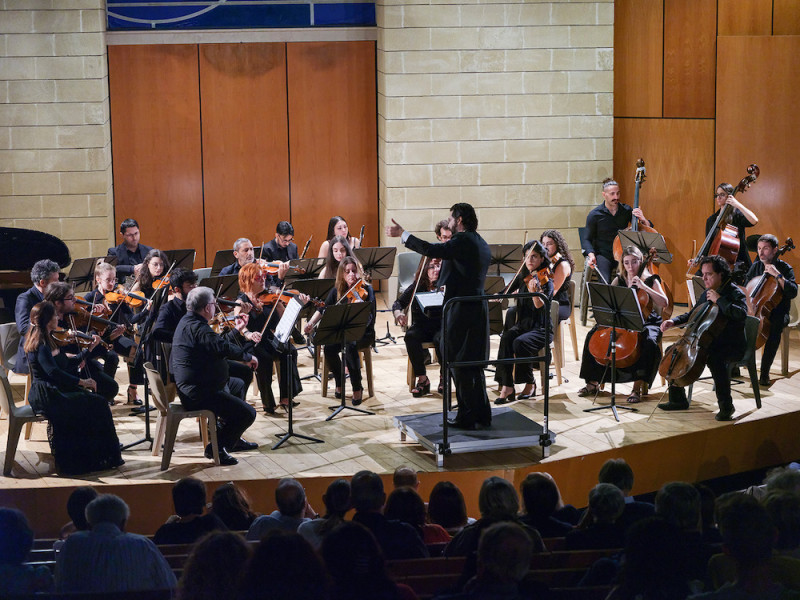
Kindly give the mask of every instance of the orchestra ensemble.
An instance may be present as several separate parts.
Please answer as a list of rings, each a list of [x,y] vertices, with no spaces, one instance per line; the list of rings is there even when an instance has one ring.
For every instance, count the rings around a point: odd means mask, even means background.
[[[343,344],[321,342],[320,353],[335,381],[335,395],[358,405],[365,401],[359,352],[375,344],[376,309],[374,289],[354,250],[363,247],[363,235],[353,236],[344,217],[334,216],[319,248],[320,278],[331,283],[320,299],[292,289],[286,277],[309,248],[299,253],[291,223],[278,222],[274,238],[257,249],[243,236],[233,243],[234,262],[221,269],[220,276],[238,276],[238,295],[227,299],[205,285],[192,270],[173,266],[164,251],[141,244],[138,222],[128,218],[119,226],[123,242],[107,252],[114,261],[98,261],[94,269],[94,289],[80,297],[69,284],[59,281],[59,264],[40,259],[31,270],[32,287],[17,298],[15,317],[21,337],[15,371],[31,374],[30,406],[48,419],[48,437],[59,472],[79,473],[116,467],[124,463],[110,410],[120,389],[115,377],[122,361],[128,371],[127,402],[137,411],[143,402],[136,390],[144,383],[144,363],[155,363],[165,383],[174,382],[180,402],[189,410],[210,409],[217,415],[220,463],[236,464],[234,453],[259,447],[241,437],[258,416],[245,395],[255,381],[265,414],[277,418],[294,406],[303,387],[297,364],[297,345],[316,346],[315,337],[326,312],[336,305],[366,303],[370,306],[360,338]],[[587,267],[585,280],[609,286],[639,306],[641,330],[595,325],[586,336],[581,360],[579,396],[594,397],[608,381],[633,383],[627,403],[640,403],[659,373],[668,383],[667,400],[657,407],[667,411],[686,410],[689,405],[685,390],[706,367],[710,370],[719,407],[716,420],[732,420],[731,366],[745,354],[747,316],[759,319],[757,347],[763,347],[758,384],[770,386],[770,372],[797,289],[793,269],[779,257],[794,246],[768,234],[758,237],[756,261],[750,261],[745,230],[759,222],[755,213],[735,197],[759,176],[754,164],[738,187],[722,182],[715,189],[716,212],[708,217],[705,243],[688,264],[687,280],[703,284],[696,300],[690,292],[690,310],[673,318],[672,292],[659,275],[656,249],[621,242],[620,230],[659,234],[638,204],[640,160],[634,206],[623,203],[619,183],[607,178],[600,191],[602,201],[588,213],[581,248]],[[418,238],[393,219],[384,232],[421,256],[412,283],[401,290],[391,307],[394,322],[403,328],[412,378],[409,394],[416,398],[444,392],[447,376],[441,364],[486,360],[489,355],[488,302],[467,299],[484,296],[491,249],[480,234],[477,214],[471,204],[457,203],[435,227],[436,244]],[[550,229],[523,245],[520,269],[505,281],[504,294],[521,294],[506,310],[496,358],[531,360],[497,363],[494,375],[499,390],[494,405],[540,398],[532,360],[553,341],[550,301],[558,301],[558,321],[570,318],[573,308],[575,260],[561,231]],[[458,412],[449,426],[468,430],[492,427],[492,417],[484,367],[469,365],[450,369]],[[680,339],[664,350],[662,333],[679,326]],[[279,331],[286,313],[291,321],[290,342]],[[278,399],[272,395],[273,370],[278,370]],[[421,298],[439,296],[438,304],[422,305]],[[439,365],[435,379],[429,366],[435,356]],[[441,310],[453,298],[467,298]]]

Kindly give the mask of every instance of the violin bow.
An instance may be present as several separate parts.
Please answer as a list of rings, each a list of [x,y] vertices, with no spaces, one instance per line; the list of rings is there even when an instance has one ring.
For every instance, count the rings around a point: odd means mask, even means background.
[[[358,281],[352,286],[344,293],[338,301],[337,299],[336,305],[340,304],[343,299],[346,298],[348,294],[354,290],[361,282],[366,283],[366,282],[363,277],[360,277]]]
[[[403,312],[407,316],[408,316],[420,283],[422,275],[426,268],[429,259],[427,256],[423,256],[420,262],[419,270],[412,293],[409,303]]]
[[[260,333],[263,336],[276,309],[282,295],[286,287],[286,283],[284,283],[273,306],[263,327]]]
[[[535,244],[533,244],[524,257],[519,267],[514,276],[502,293],[503,294],[508,294],[511,288],[516,280],[519,276],[523,267],[526,263],[528,258],[534,249],[535,248]]]
[[[359,247],[363,247],[363,242],[365,231],[365,225],[362,225],[360,230],[359,243]]]

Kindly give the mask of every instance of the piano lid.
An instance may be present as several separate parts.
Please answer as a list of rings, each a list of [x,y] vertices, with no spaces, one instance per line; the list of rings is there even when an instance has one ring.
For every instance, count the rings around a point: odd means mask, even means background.
[[[0,227],[0,270],[23,271],[30,271],[36,262],[43,259],[51,259],[57,263],[63,268],[69,265],[71,261],[69,249],[62,240],[50,234],[35,230],[16,228]]]

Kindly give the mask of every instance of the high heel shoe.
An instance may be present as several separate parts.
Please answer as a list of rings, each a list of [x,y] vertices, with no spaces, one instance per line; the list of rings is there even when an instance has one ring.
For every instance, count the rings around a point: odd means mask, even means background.
[[[535,381],[534,381],[532,385],[533,385],[531,393],[527,394],[520,394],[518,398],[521,400],[524,400],[532,398],[536,396],[537,390],[537,385]]]
[[[353,392],[352,403],[353,406],[357,406],[361,404],[363,401],[363,390],[354,390]],[[356,398],[355,394],[357,393],[361,394],[360,397]]]
[[[412,396],[416,398],[421,397],[430,393],[431,385],[430,380],[426,380],[425,383],[420,384],[419,381],[411,391]]]
[[[494,405],[502,405],[510,403],[516,401],[516,396],[515,392],[512,392],[505,397],[499,397],[494,400]]]
[[[289,406],[288,402],[284,403],[285,402],[281,402],[279,405],[281,409],[285,412],[288,412],[288,408]],[[299,401],[292,401],[292,408],[295,408],[300,405]]]

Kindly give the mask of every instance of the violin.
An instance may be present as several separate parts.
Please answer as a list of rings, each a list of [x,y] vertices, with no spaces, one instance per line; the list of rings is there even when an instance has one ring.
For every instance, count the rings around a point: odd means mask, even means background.
[[[229,315],[221,312],[214,315],[214,317],[208,322],[214,332],[218,334],[223,334],[235,327],[235,320],[238,316]]]
[[[114,290],[104,293],[105,301],[110,304],[116,304],[125,303],[132,307],[140,307],[148,300],[143,296],[126,290],[122,285],[118,285]]]
[[[93,315],[103,318],[107,318],[111,315],[111,311],[108,307],[101,303],[96,303],[90,302],[80,297],[76,297],[75,300],[76,305],[82,307],[90,307],[85,309],[91,311]]]
[[[748,310],[748,315],[759,317],[759,325],[758,336],[756,340],[756,349],[761,348],[766,342],[769,336],[771,327],[770,317],[771,311],[779,305],[783,297],[783,291],[776,278],[765,271],[761,276],[754,278],[747,283],[745,291]],[[773,260],[795,248],[792,238],[788,238],[783,246],[778,249]]]
[[[366,283],[363,279],[359,279],[345,294],[339,301],[344,300],[348,303],[365,301],[368,297],[368,291],[365,289]]]
[[[526,276],[523,280],[528,290],[532,292],[542,290],[552,278],[550,269],[550,267],[537,269],[534,273],[532,273]],[[532,283],[534,280],[538,282],[539,290],[532,290]]]
[[[292,299],[301,295],[301,292],[291,289],[289,290],[283,290],[279,292],[272,292],[265,290],[258,294],[257,298],[262,304],[262,306],[271,306],[276,302],[280,302],[285,305]],[[310,300],[316,307],[324,307],[324,302],[318,299],[312,298]]]
[[[563,257],[559,252],[556,252],[551,258],[550,256],[549,267],[549,268],[552,274],[553,273],[558,263]]]
[[[279,270],[283,263],[279,261],[273,261],[269,262],[265,261],[262,261],[258,264],[261,268],[262,274],[267,275],[277,275]],[[287,269],[296,271],[299,274],[303,274],[307,271],[303,267],[291,265],[288,265]]]
[[[169,277],[163,276],[153,280],[151,286],[154,291],[161,289],[164,287],[168,287],[170,283]]]
[[[72,329],[58,329],[51,331],[51,337],[57,346],[61,347],[74,344],[79,345],[82,349],[86,349],[90,347],[94,339],[93,335]],[[111,345],[101,340],[98,344],[110,351]]]

